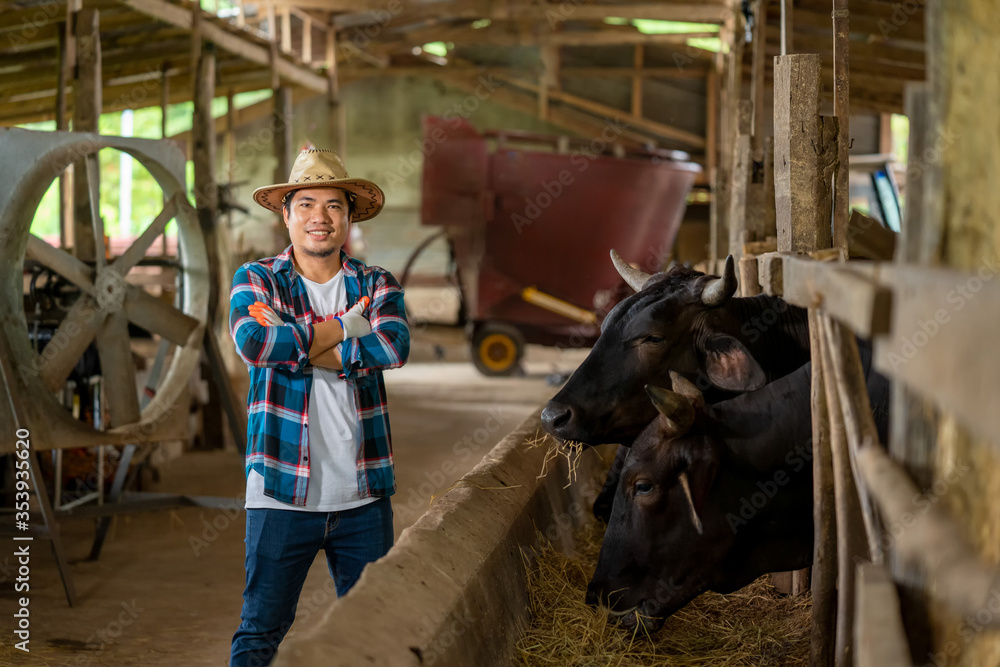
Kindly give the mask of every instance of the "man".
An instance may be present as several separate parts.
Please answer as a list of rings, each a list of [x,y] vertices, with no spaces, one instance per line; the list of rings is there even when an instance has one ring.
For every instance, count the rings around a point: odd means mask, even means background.
[[[401,287],[388,272],[350,257],[342,248],[352,223],[373,218],[384,205],[382,189],[370,181],[349,178],[338,153],[325,150],[306,150],[297,157],[288,182],[255,190],[254,201],[272,211],[280,211],[293,244],[278,256],[244,264],[235,274],[231,295],[230,328],[238,352],[249,368],[246,522],[246,584],[240,626],[232,639],[231,667],[269,664],[294,618],[297,601],[309,568],[319,549],[323,549],[339,596],[355,584],[364,566],[385,554],[393,543],[392,512],[389,498],[395,490],[391,441],[382,370],[402,366],[409,353],[409,336]]]

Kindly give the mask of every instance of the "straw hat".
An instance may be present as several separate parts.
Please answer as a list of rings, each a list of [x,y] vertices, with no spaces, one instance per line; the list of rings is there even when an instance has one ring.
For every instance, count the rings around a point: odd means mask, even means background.
[[[341,156],[335,150],[309,149],[299,153],[292,167],[287,183],[266,186],[256,189],[253,193],[254,200],[263,207],[275,212],[280,212],[283,199],[290,191],[303,188],[326,187],[334,187],[342,189],[355,196],[352,221],[357,222],[369,219],[377,215],[384,205],[384,192],[374,183],[365,179],[349,178]]]

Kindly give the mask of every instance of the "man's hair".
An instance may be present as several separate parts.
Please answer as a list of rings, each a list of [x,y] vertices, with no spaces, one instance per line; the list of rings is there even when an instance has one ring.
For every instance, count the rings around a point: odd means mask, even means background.
[[[307,188],[297,188],[286,193],[282,200],[282,207],[286,215],[291,215],[291,206],[295,193],[302,189],[309,189]],[[346,195],[348,215],[349,219],[353,219],[353,214],[355,207],[355,202],[356,196],[347,190],[342,188],[334,188],[339,189]]]

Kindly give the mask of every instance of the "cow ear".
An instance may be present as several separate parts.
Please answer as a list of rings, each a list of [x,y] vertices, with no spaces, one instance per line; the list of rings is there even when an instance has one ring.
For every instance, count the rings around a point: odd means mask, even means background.
[[[688,398],[678,393],[647,384],[645,389],[651,400],[666,422],[665,436],[674,437],[682,435],[689,430],[694,421],[695,415],[694,408]]]
[[[758,389],[766,384],[766,376],[763,370],[743,344],[733,336],[718,334],[708,338],[704,345],[705,365],[708,376],[713,385],[723,390],[743,392]]]
[[[695,409],[699,410],[705,407],[705,401],[702,393],[695,385],[675,371],[670,371],[669,375],[671,379],[673,391],[678,393],[690,399]]]

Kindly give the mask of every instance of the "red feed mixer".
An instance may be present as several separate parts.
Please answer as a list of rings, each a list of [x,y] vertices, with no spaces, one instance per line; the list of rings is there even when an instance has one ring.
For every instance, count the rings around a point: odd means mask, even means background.
[[[599,332],[600,319],[628,291],[608,256],[614,247],[624,259],[649,272],[658,271],[672,246],[685,209],[687,196],[700,169],[686,154],[668,150],[621,150],[598,137],[590,141],[515,132],[488,131],[482,135],[460,118],[425,117],[423,121],[425,154],[422,189],[422,224],[443,227],[454,253],[467,323],[471,331],[473,361],[485,375],[505,375],[517,370],[525,342],[578,348],[592,344]]]

